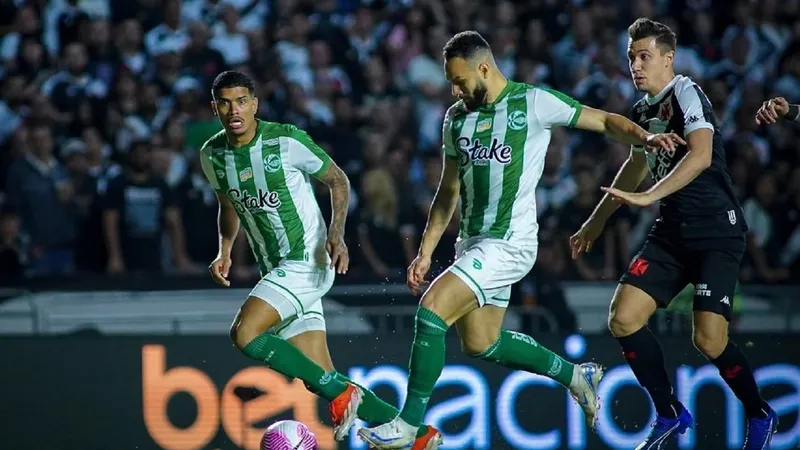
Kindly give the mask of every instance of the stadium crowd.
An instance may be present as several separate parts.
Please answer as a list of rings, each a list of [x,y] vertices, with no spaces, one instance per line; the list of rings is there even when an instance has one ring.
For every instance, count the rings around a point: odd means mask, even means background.
[[[558,89],[587,105],[625,114],[637,98],[627,70],[627,25],[641,15],[667,22],[679,35],[676,71],[698,79],[721,121],[730,170],[750,227],[749,251],[741,280],[768,283],[789,282],[800,274],[800,127],[784,124],[767,129],[755,126],[754,113],[766,96],[779,95],[800,103],[800,0],[533,0],[482,2],[467,0],[0,0],[0,85],[0,186],[3,190],[0,228],[0,277],[43,276],[88,272],[163,271],[167,273],[202,273],[217,251],[215,196],[199,169],[196,154],[203,142],[220,128],[209,107],[211,79],[224,68],[244,71],[256,79],[262,119],[292,123],[308,131],[349,175],[353,189],[347,236],[353,263],[350,277],[397,278],[414,255],[441,169],[440,150],[442,116],[453,99],[442,71],[441,48],[454,31],[476,29],[489,39],[506,77]],[[575,263],[567,257],[567,239],[586,218],[628,154],[627,147],[576,131],[555,131],[537,195],[541,247],[537,268],[552,279],[615,280],[638,248],[657,215],[658,206],[641,210],[619,209],[592,253]],[[449,261],[458,226],[455,218],[435,257],[441,265]],[[255,277],[248,250],[238,250],[235,277]],[[330,216],[326,188],[317,189],[324,215]]]

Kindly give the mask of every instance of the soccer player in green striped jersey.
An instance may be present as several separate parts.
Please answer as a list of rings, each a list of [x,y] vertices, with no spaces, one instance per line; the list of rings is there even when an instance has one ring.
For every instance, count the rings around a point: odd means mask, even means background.
[[[501,329],[512,286],[530,271],[536,259],[538,227],[535,200],[535,188],[541,176],[552,128],[569,127],[600,132],[627,144],[672,150],[681,139],[673,134],[651,134],[624,117],[583,106],[563,93],[508,80],[500,73],[488,44],[477,32],[465,31],[454,36],[444,47],[445,73],[459,99],[446,113],[443,129],[443,149],[444,167],[438,190],[433,201],[417,258],[408,269],[408,285],[414,292],[420,292],[431,263],[431,255],[461,198],[460,234],[454,264],[435,280],[422,298],[416,317],[416,331],[411,353],[406,401],[399,416],[384,425],[359,430],[360,437],[380,450],[404,448],[413,440],[436,382],[444,366],[446,331],[455,324],[465,352],[474,357],[548,377],[565,386],[581,406],[590,425],[594,426],[598,406],[597,387],[602,376],[602,368],[592,363],[573,365],[540,345],[531,336]]]
[[[294,126],[257,120],[255,116],[258,106],[252,80],[240,72],[229,71],[219,74],[212,85],[213,109],[225,129],[205,142],[200,152],[201,165],[205,175],[216,192],[218,201],[219,254],[208,268],[215,281],[227,287],[231,262],[230,253],[241,224],[261,271],[262,278],[253,289],[236,316],[231,327],[231,340],[244,354],[287,376],[303,380],[308,389],[329,401],[336,440],[343,440],[357,417],[369,423],[384,423],[397,415],[397,409],[377,398],[372,392],[356,385],[334,369],[328,350],[321,299],[332,286],[336,273],[346,273],[349,261],[343,237],[345,220],[348,208],[349,182],[345,174],[307,134]],[[327,230],[310,183],[310,176],[329,186],[332,202],[332,220]],[[441,441],[441,435],[435,428],[422,426],[413,441],[415,450],[435,450]]]

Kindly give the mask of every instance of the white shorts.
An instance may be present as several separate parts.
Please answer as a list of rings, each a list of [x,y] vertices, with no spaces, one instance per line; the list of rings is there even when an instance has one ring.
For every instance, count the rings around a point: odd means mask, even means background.
[[[511,292],[511,286],[527,275],[533,267],[537,254],[539,244],[535,241],[522,242],[518,241],[512,242],[501,239],[478,236],[459,241],[456,245],[455,261],[445,272],[449,272],[459,277],[474,293],[480,307],[488,304],[506,308],[508,304]]]
[[[282,321],[270,330],[283,339],[288,339],[308,331],[326,331],[322,302],[322,298],[332,287],[335,277],[335,270],[328,268],[321,268],[308,262],[296,261],[283,261],[259,281],[250,293],[250,296],[260,298],[276,309]]]

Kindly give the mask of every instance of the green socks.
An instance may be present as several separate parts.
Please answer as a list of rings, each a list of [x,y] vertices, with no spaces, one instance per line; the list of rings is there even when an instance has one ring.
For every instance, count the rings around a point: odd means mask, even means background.
[[[498,339],[493,345],[483,352],[474,356],[512,369],[525,371],[549,377],[567,388],[571,383],[575,365],[566,361],[548,349],[540,345],[530,336],[517,332],[502,330]]]
[[[379,398],[371,391],[353,382],[348,378],[340,373],[336,373],[336,378],[346,383],[351,383],[357,385],[361,390],[363,394],[363,400],[357,411],[358,417],[372,426],[387,423],[394,419],[398,414],[398,410],[393,406],[385,402]],[[417,432],[417,437],[423,436],[427,433],[428,429],[427,425],[421,425]]]
[[[284,375],[304,381],[308,389],[328,401],[332,401],[347,389],[346,383],[353,383],[345,376],[336,372],[328,373],[308,358],[294,345],[272,334],[266,333],[257,337],[242,349],[243,353],[253,359],[263,362],[272,369]],[[398,410],[380,399],[371,391],[359,386],[363,394],[363,400],[356,413],[360,419],[372,425],[390,422],[398,415]],[[417,436],[422,436],[428,431],[428,427],[423,425],[418,429]]]
[[[431,394],[445,364],[445,336],[449,327],[444,320],[428,309],[419,306],[417,310],[415,336],[411,352],[409,367],[409,379],[405,404],[399,417],[412,426],[420,426]]]
[[[301,379],[309,388],[325,398],[334,398],[346,389],[346,384],[335,377],[333,373],[328,373],[308,358],[294,345],[272,334],[265,333],[255,338],[241,350],[244,354],[253,359],[263,362],[269,367],[282,374],[291,377]]]

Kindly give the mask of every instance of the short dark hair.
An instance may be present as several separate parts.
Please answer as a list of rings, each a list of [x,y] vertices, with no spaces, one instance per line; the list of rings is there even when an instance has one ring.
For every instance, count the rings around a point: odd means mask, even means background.
[[[446,61],[452,58],[459,57],[464,59],[468,59],[472,57],[479,51],[491,51],[491,48],[487,41],[476,31],[462,31],[453,36],[445,45],[443,49],[443,54]]]
[[[662,23],[646,18],[638,18],[634,23],[629,26],[628,30],[628,34],[631,40],[635,41],[647,38],[654,37],[656,45],[661,49],[662,53],[665,51],[675,51],[677,44],[677,39],[676,35],[670,27]]]
[[[217,95],[222,89],[226,89],[238,87],[243,87],[247,88],[250,95],[253,95],[255,91],[254,82],[248,75],[238,71],[230,70],[219,73],[212,83],[212,95],[215,99]]]

